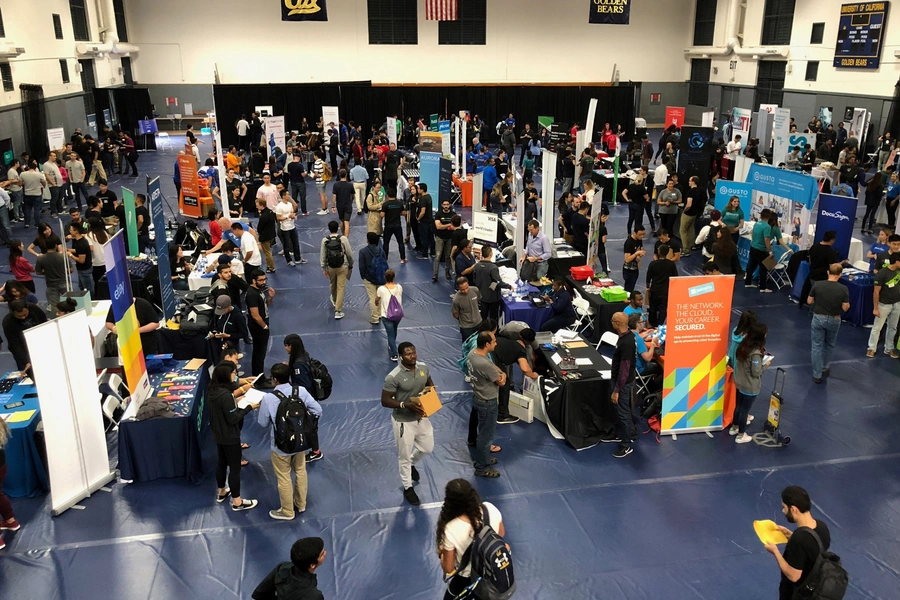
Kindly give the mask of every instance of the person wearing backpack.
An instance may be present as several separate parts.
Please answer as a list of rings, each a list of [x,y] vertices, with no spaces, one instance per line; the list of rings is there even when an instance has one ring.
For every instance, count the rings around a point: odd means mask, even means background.
[[[327,555],[323,539],[316,537],[298,539],[291,547],[289,562],[281,562],[264,578],[252,593],[252,600],[324,600],[324,595],[318,590],[316,571],[323,563]]]
[[[297,512],[302,513],[306,510],[307,492],[306,451],[311,449],[306,439],[302,439],[298,432],[311,430],[314,425],[307,421],[310,414],[317,420],[322,414],[322,409],[305,388],[292,383],[291,370],[284,362],[271,366],[270,375],[276,387],[262,398],[257,420],[261,426],[272,431],[271,460],[276,477],[280,508],[269,511],[269,517],[278,520],[292,520]],[[292,485],[292,471],[296,477]]]
[[[404,315],[402,307],[402,299],[403,289],[401,285],[394,282],[395,273],[391,268],[385,271],[385,283],[377,288],[375,303],[380,311],[380,320],[383,325],[387,335],[390,359],[394,362],[398,361],[398,353],[396,343],[397,331],[401,320]]]
[[[807,491],[801,487],[792,485],[785,488],[781,493],[782,511],[789,523],[799,525],[795,531],[779,525],[778,529],[788,540],[782,554],[777,545],[770,543],[765,545],[766,550],[774,556],[779,566],[781,573],[779,589],[779,600],[794,600],[798,591],[809,585],[819,593],[801,596],[809,599],[835,600],[843,597],[847,582],[846,573],[840,565],[839,559],[828,551],[831,541],[829,529],[823,521],[814,519],[810,513],[811,501]],[[821,594],[825,591],[817,586],[823,583],[840,583],[833,580],[823,581],[834,578],[843,579],[843,589],[828,595]],[[824,564],[817,564],[821,555]],[[833,586],[831,591],[836,591]]]
[[[490,528],[493,537],[505,545],[505,557],[509,557],[508,547],[502,539],[506,532],[501,513],[492,503],[483,502],[474,487],[466,479],[453,479],[446,485],[444,502],[441,508],[436,530],[437,552],[448,585],[443,600],[468,597],[466,590],[471,589],[479,598],[489,585],[485,570],[475,573],[475,562],[484,567],[486,562],[480,557],[475,561],[475,537],[479,538],[479,549],[483,548],[481,531]],[[507,572],[512,577],[511,561],[497,569],[502,573]],[[473,579],[483,578],[472,590]]]
[[[379,235],[371,230],[367,235],[367,246],[360,250],[358,257],[359,272],[367,292],[371,312],[369,324],[376,325],[380,323],[381,311],[378,305],[378,287],[386,283],[385,274],[388,270],[387,259],[379,244]]]
[[[330,297],[335,309],[334,319],[341,319],[346,315],[342,312],[346,283],[352,276],[353,261],[352,250],[346,237],[338,233],[340,225],[337,221],[333,220],[328,223],[329,233],[321,242],[320,255],[320,265],[324,274],[330,281]]]

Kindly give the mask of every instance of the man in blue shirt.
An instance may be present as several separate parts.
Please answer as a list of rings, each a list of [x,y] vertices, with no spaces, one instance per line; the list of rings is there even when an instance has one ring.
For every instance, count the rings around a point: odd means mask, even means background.
[[[494,158],[489,155],[484,164],[483,175],[483,205],[487,206],[487,200],[494,186],[498,181],[498,177],[496,169],[494,165]]]
[[[528,224],[528,231],[530,235],[526,237],[526,243],[525,254],[519,261],[523,263],[527,261],[532,263],[536,263],[536,273],[531,281],[537,281],[546,276],[549,268],[549,260],[552,255],[550,241],[540,230],[540,223],[536,220],[531,220]]]
[[[306,459],[304,451],[286,455],[275,446],[273,430],[271,445],[271,459],[277,482],[277,486],[281,507],[269,512],[270,517],[277,520],[292,520],[297,512],[302,513],[306,510],[307,488]],[[268,393],[263,396],[258,413],[258,424],[272,431],[281,399],[273,392],[279,392],[289,399],[293,392],[290,369],[286,364],[278,363],[271,368],[271,377],[276,385],[272,393]],[[322,414],[322,408],[302,386],[297,386],[297,395],[309,411],[318,419]],[[292,487],[291,471],[297,476]]]
[[[474,174],[476,173],[476,162],[477,154],[474,150],[472,145],[468,145],[468,151],[466,155],[466,167],[467,173]]]
[[[649,337],[645,338],[643,332],[645,322],[642,315],[635,313],[628,316],[628,325],[635,337],[636,345],[636,362],[635,367],[638,374],[652,377],[647,387],[650,392],[661,390],[660,382],[663,371],[659,363],[653,361],[655,349],[659,346],[658,337]]]

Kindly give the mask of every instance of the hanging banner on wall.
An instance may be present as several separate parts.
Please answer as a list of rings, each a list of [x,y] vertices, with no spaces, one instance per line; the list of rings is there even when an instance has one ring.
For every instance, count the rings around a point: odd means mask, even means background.
[[[753,187],[748,183],[719,179],[716,186],[714,207],[724,214],[726,206],[732,197],[738,197],[740,201],[740,206],[743,211],[745,216],[745,220],[749,221],[751,210]]]
[[[282,21],[327,21],[327,0],[282,0]]]
[[[673,107],[667,106],[665,112],[665,128],[674,125],[679,128],[684,125],[685,109],[684,107]]]
[[[788,140],[790,133],[790,110],[785,108],[777,108],[774,112],[774,119],[773,162],[776,166],[785,162],[788,151]]]
[[[432,198],[433,208],[436,212],[439,205],[440,175],[440,164],[441,154],[438,152],[420,152],[420,182],[427,185],[428,192]],[[481,190],[475,190],[476,198],[474,201],[480,200]]]
[[[712,159],[712,142],[714,130],[708,127],[696,127],[686,126],[682,128],[677,163],[677,168],[681,181],[687,182],[689,177],[696,176],[700,179],[699,187],[705,188],[708,181]]]
[[[149,208],[155,236],[154,243],[154,248],[156,252],[163,312],[166,319],[170,319],[175,315],[176,303],[172,281],[168,253],[168,243],[166,235],[166,224],[159,176],[147,182],[147,195],[149,203]]]
[[[126,234],[128,256],[137,256],[142,249],[138,249],[136,209],[134,193],[130,190],[122,187],[122,195],[125,214],[125,222],[124,227]]]
[[[857,209],[858,199],[854,197],[823,194],[819,196],[814,243],[820,242],[827,231],[837,231],[837,238],[833,245],[842,261],[848,258],[853,232],[853,226]]]
[[[59,150],[64,148],[66,141],[64,128],[54,128],[52,129],[47,129],[47,134],[48,146],[50,150]]]
[[[327,127],[330,124],[332,124],[336,127],[340,124],[339,112],[339,108],[335,106],[322,106],[323,125]]]
[[[771,166],[755,163],[750,166],[747,180],[753,187],[755,197],[761,193],[778,196],[800,204],[811,210],[814,206],[819,190],[817,179],[805,173],[785,170]]]
[[[833,64],[834,68],[875,69],[879,68],[887,17],[889,1],[864,3],[842,4]]]
[[[723,418],[726,360],[730,337],[729,330],[734,275],[675,277],[670,279],[668,301],[661,434],[673,434],[720,430],[723,426]]]
[[[122,235],[117,233],[103,246],[107,277],[110,293],[119,349],[126,380],[133,400],[145,398],[150,389],[136,314]]]
[[[589,0],[590,9],[589,18],[589,23],[596,24],[612,24],[625,25],[629,24],[630,16],[630,0]]]
[[[285,132],[285,116],[268,116],[264,122],[266,140],[267,158],[274,155],[274,151],[276,147],[283,149],[286,137]]]

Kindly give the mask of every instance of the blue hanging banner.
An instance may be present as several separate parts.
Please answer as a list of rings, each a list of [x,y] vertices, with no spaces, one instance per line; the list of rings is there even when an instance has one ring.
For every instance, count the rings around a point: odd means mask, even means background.
[[[432,197],[433,210],[437,212],[439,205],[440,175],[440,166],[441,154],[436,152],[420,152],[420,182],[427,185],[428,194]]]
[[[163,199],[161,194],[159,176],[147,182],[147,194],[150,204],[150,210],[155,236],[154,245],[157,256],[157,265],[160,283],[161,298],[163,311],[166,319],[170,319],[174,316],[176,309],[176,303],[171,274],[171,267],[169,263],[168,246],[166,234],[166,225],[163,207]]]
[[[818,243],[823,239],[825,232],[833,230],[838,234],[833,246],[842,260],[848,258],[853,232],[853,226],[857,209],[858,199],[853,197],[822,194],[819,198],[814,242]]]
[[[803,204],[807,209],[812,210],[819,192],[819,188],[817,180],[811,176],[801,172],[789,171],[770,166],[755,163],[750,166],[747,178],[747,182],[752,185],[754,192],[769,194],[787,199],[793,202]]]

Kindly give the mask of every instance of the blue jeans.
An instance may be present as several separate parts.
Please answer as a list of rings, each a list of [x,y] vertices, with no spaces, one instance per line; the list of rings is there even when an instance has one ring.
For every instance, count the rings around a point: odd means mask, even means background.
[[[0,240],[4,243],[8,243],[12,237],[9,212],[9,207],[5,206],[0,208]]]
[[[814,378],[821,378],[823,370],[828,367],[841,323],[840,319],[824,315],[814,314],[812,318],[811,331],[811,350],[813,373]]]
[[[62,213],[64,208],[62,201],[62,187],[58,186],[49,186],[50,198],[50,207],[51,213],[56,214]]]
[[[398,356],[396,341],[397,333],[399,322],[391,321],[384,317],[381,317],[381,322],[387,334],[390,357],[394,357]]]
[[[22,190],[17,191],[10,191],[9,193],[11,200],[11,206],[10,208],[11,218],[16,219],[20,219],[22,215],[22,210],[24,195]]]
[[[474,466],[476,474],[485,472],[490,466],[490,450],[497,422],[499,406],[497,399],[484,401],[473,395],[473,407],[477,415],[478,424],[477,429],[477,437],[474,455]]]
[[[32,225],[37,229],[40,222],[40,217],[43,201],[42,196],[38,195],[37,196],[25,195],[24,198],[23,210],[25,227]]]
[[[632,391],[633,383],[628,383],[619,391],[618,402],[615,406],[617,415],[616,428],[616,433],[621,442],[621,446],[627,447],[631,447],[632,443],[632,438],[636,438],[638,434],[636,424],[639,420],[639,416],[633,406],[632,395]]]
[[[93,299],[94,295],[94,282],[92,269],[85,269],[83,270],[76,270],[79,287],[80,290],[87,290]]]
[[[736,402],[733,415],[732,427],[737,427],[740,434],[744,434],[747,426],[747,421],[751,407],[757,395],[748,395],[736,389]]]

